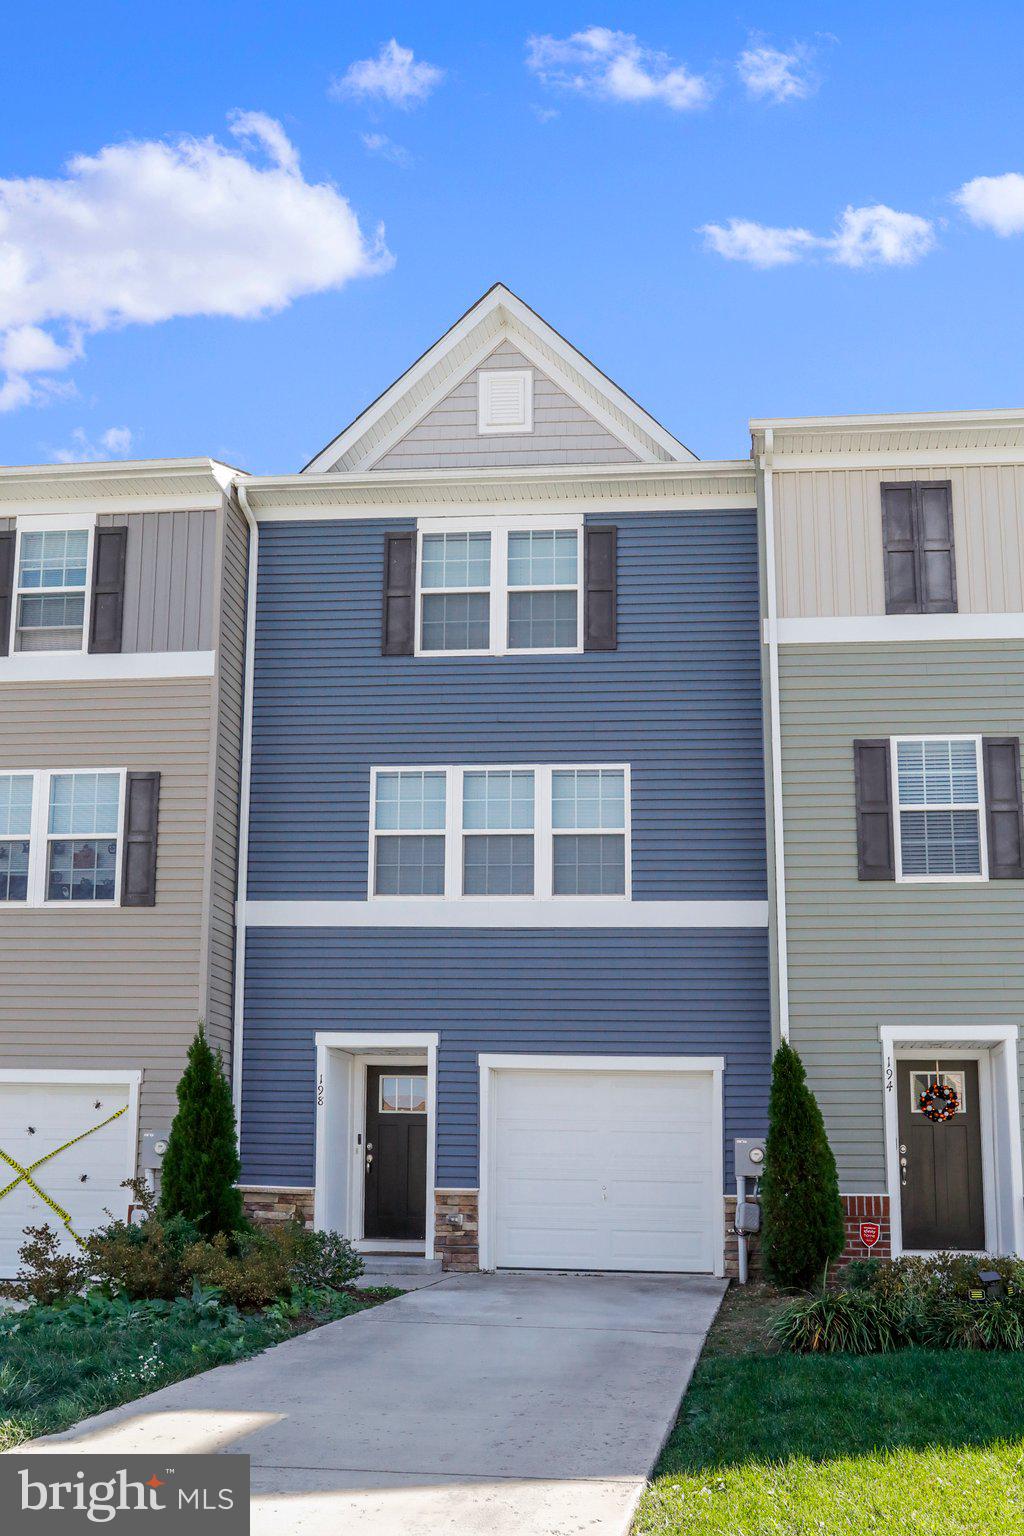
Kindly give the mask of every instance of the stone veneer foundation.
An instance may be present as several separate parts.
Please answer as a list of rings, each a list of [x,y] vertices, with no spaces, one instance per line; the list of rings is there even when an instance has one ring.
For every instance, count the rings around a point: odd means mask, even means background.
[[[265,1188],[240,1186],[243,1197],[243,1205],[246,1215],[255,1221],[268,1223],[285,1222],[297,1216],[307,1228],[313,1228],[314,1192],[311,1188]]]
[[[476,1271],[479,1267],[479,1205],[477,1189],[445,1189],[435,1189],[435,1253],[441,1259],[443,1271]]]

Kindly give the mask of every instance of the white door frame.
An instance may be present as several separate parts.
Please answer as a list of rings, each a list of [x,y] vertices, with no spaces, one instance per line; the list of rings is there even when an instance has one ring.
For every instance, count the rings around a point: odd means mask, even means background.
[[[500,1071],[562,1071],[620,1073],[629,1072],[711,1073],[713,1081],[712,1126],[712,1150],[714,1275],[724,1275],[724,1246],[725,1234],[724,1201],[723,1089],[725,1057],[672,1056],[668,1057],[512,1054],[480,1054],[479,1058],[480,1090],[479,1269],[492,1270],[496,1267],[493,1256],[494,1238],[493,1204],[495,1185],[494,1161],[496,1153],[494,1076]]]
[[[427,1260],[434,1257],[434,1199],[436,1156],[437,1033],[398,1031],[349,1032],[318,1031],[316,1035],[316,1130],[314,1224],[319,1229],[339,1230],[361,1247],[363,1224],[366,1066],[372,1065],[426,1065],[428,1082],[427,1095],[426,1217],[424,1253]],[[400,1248],[407,1245],[397,1243],[386,1246]]]
[[[128,1108],[127,1117],[129,1130],[125,1179],[130,1180],[136,1178],[140,1111],[141,1070],[118,1070],[34,1069],[4,1068],[0,1071],[0,1085],[9,1084],[54,1085],[71,1084],[128,1087]]]
[[[890,1217],[891,1251],[894,1258],[910,1251],[903,1246],[900,1172],[897,1061],[911,1057],[970,1057],[978,1060],[985,1232],[986,1251],[997,1254],[1024,1252],[1024,1168],[1022,1164],[1017,1025],[968,1025],[956,1026],[881,1026],[886,1172]]]

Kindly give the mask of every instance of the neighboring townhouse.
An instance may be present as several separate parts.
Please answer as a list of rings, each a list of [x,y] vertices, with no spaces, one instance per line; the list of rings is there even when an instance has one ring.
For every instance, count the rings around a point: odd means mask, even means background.
[[[1024,1014],[1024,845],[1020,744],[1024,728],[1024,410],[752,422],[764,520],[766,669],[776,1020],[803,1057],[836,1153],[847,1211],[848,1255],[862,1255],[861,1221],[880,1226],[879,1254],[941,1250],[1024,1251],[1019,1074],[1020,1025]]]
[[[120,1182],[136,1174],[139,1137],[169,1127],[188,1044],[201,1017],[227,1056],[231,1045],[233,936],[248,540],[247,521],[226,492],[233,471],[207,459],[0,469],[0,1075],[0,1276],[14,1273],[24,1226],[44,1223],[82,1235],[111,1211],[124,1215],[131,1197]]]
[[[244,932],[244,1011],[238,1039],[243,1177],[252,1211],[298,1210],[374,1248],[441,1256],[447,1267],[567,1267],[724,1272],[733,1137],[765,1132],[770,1049],[755,481],[751,462],[702,463],[530,309],[499,284],[297,476],[246,479],[239,493],[256,518],[259,544],[247,893],[237,912]]]

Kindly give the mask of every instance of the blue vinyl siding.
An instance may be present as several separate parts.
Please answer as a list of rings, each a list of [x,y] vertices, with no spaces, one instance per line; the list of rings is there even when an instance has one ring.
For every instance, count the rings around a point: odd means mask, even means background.
[[[315,1034],[317,1030],[425,1030],[439,1033],[437,1184],[475,1188],[478,1181],[478,1052],[647,1055],[721,1055],[725,1057],[726,1188],[732,1176],[732,1137],[765,1131],[769,1070],[767,935],[753,930],[505,931],[261,929],[248,933],[243,1094],[243,1181],[259,1184],[312,1185],[314,1176]]]
[[[633,899],[762,899],[766,896],[755,512],[737,511],[603,514],[593,522],[618,523],[619,643],[616,652],[563,656],[424,659],[380,656],[383,533],[415,526],[400,520],[269,522],[261,527],[248,896],[254,899],[363,899],[367,889],[369,774],[372,765],[414,763],[629,761],[633,769]]]

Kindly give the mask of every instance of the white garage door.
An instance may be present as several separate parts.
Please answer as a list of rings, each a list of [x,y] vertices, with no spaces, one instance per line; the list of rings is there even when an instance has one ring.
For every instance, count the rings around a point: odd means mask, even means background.
[[[528,1070],[496,1070],[492,1076],[494,1157],[492,1214],[495,1265],[514,1267],[713,1272],[720,1240],[722,1194],[716,1145],[715,1080],[711,1072]]]
[[[83,1236],[106,1219],[105,1210],[124,1217],[131,1194],[119,1186],[130,1173],[130,1139],[132,1131],[128,1084],[70,1082],[0,1082],[0,1166],[0,1277],[16,1274],[25,1227],[48,1224],[60,1234],[62,1247],[69,1252],[77,1246],[57,1213],[43,1195],[68,1214],[74,1231]],[[20,1174],[19,1167],[28,1172],[29,1180]]]

